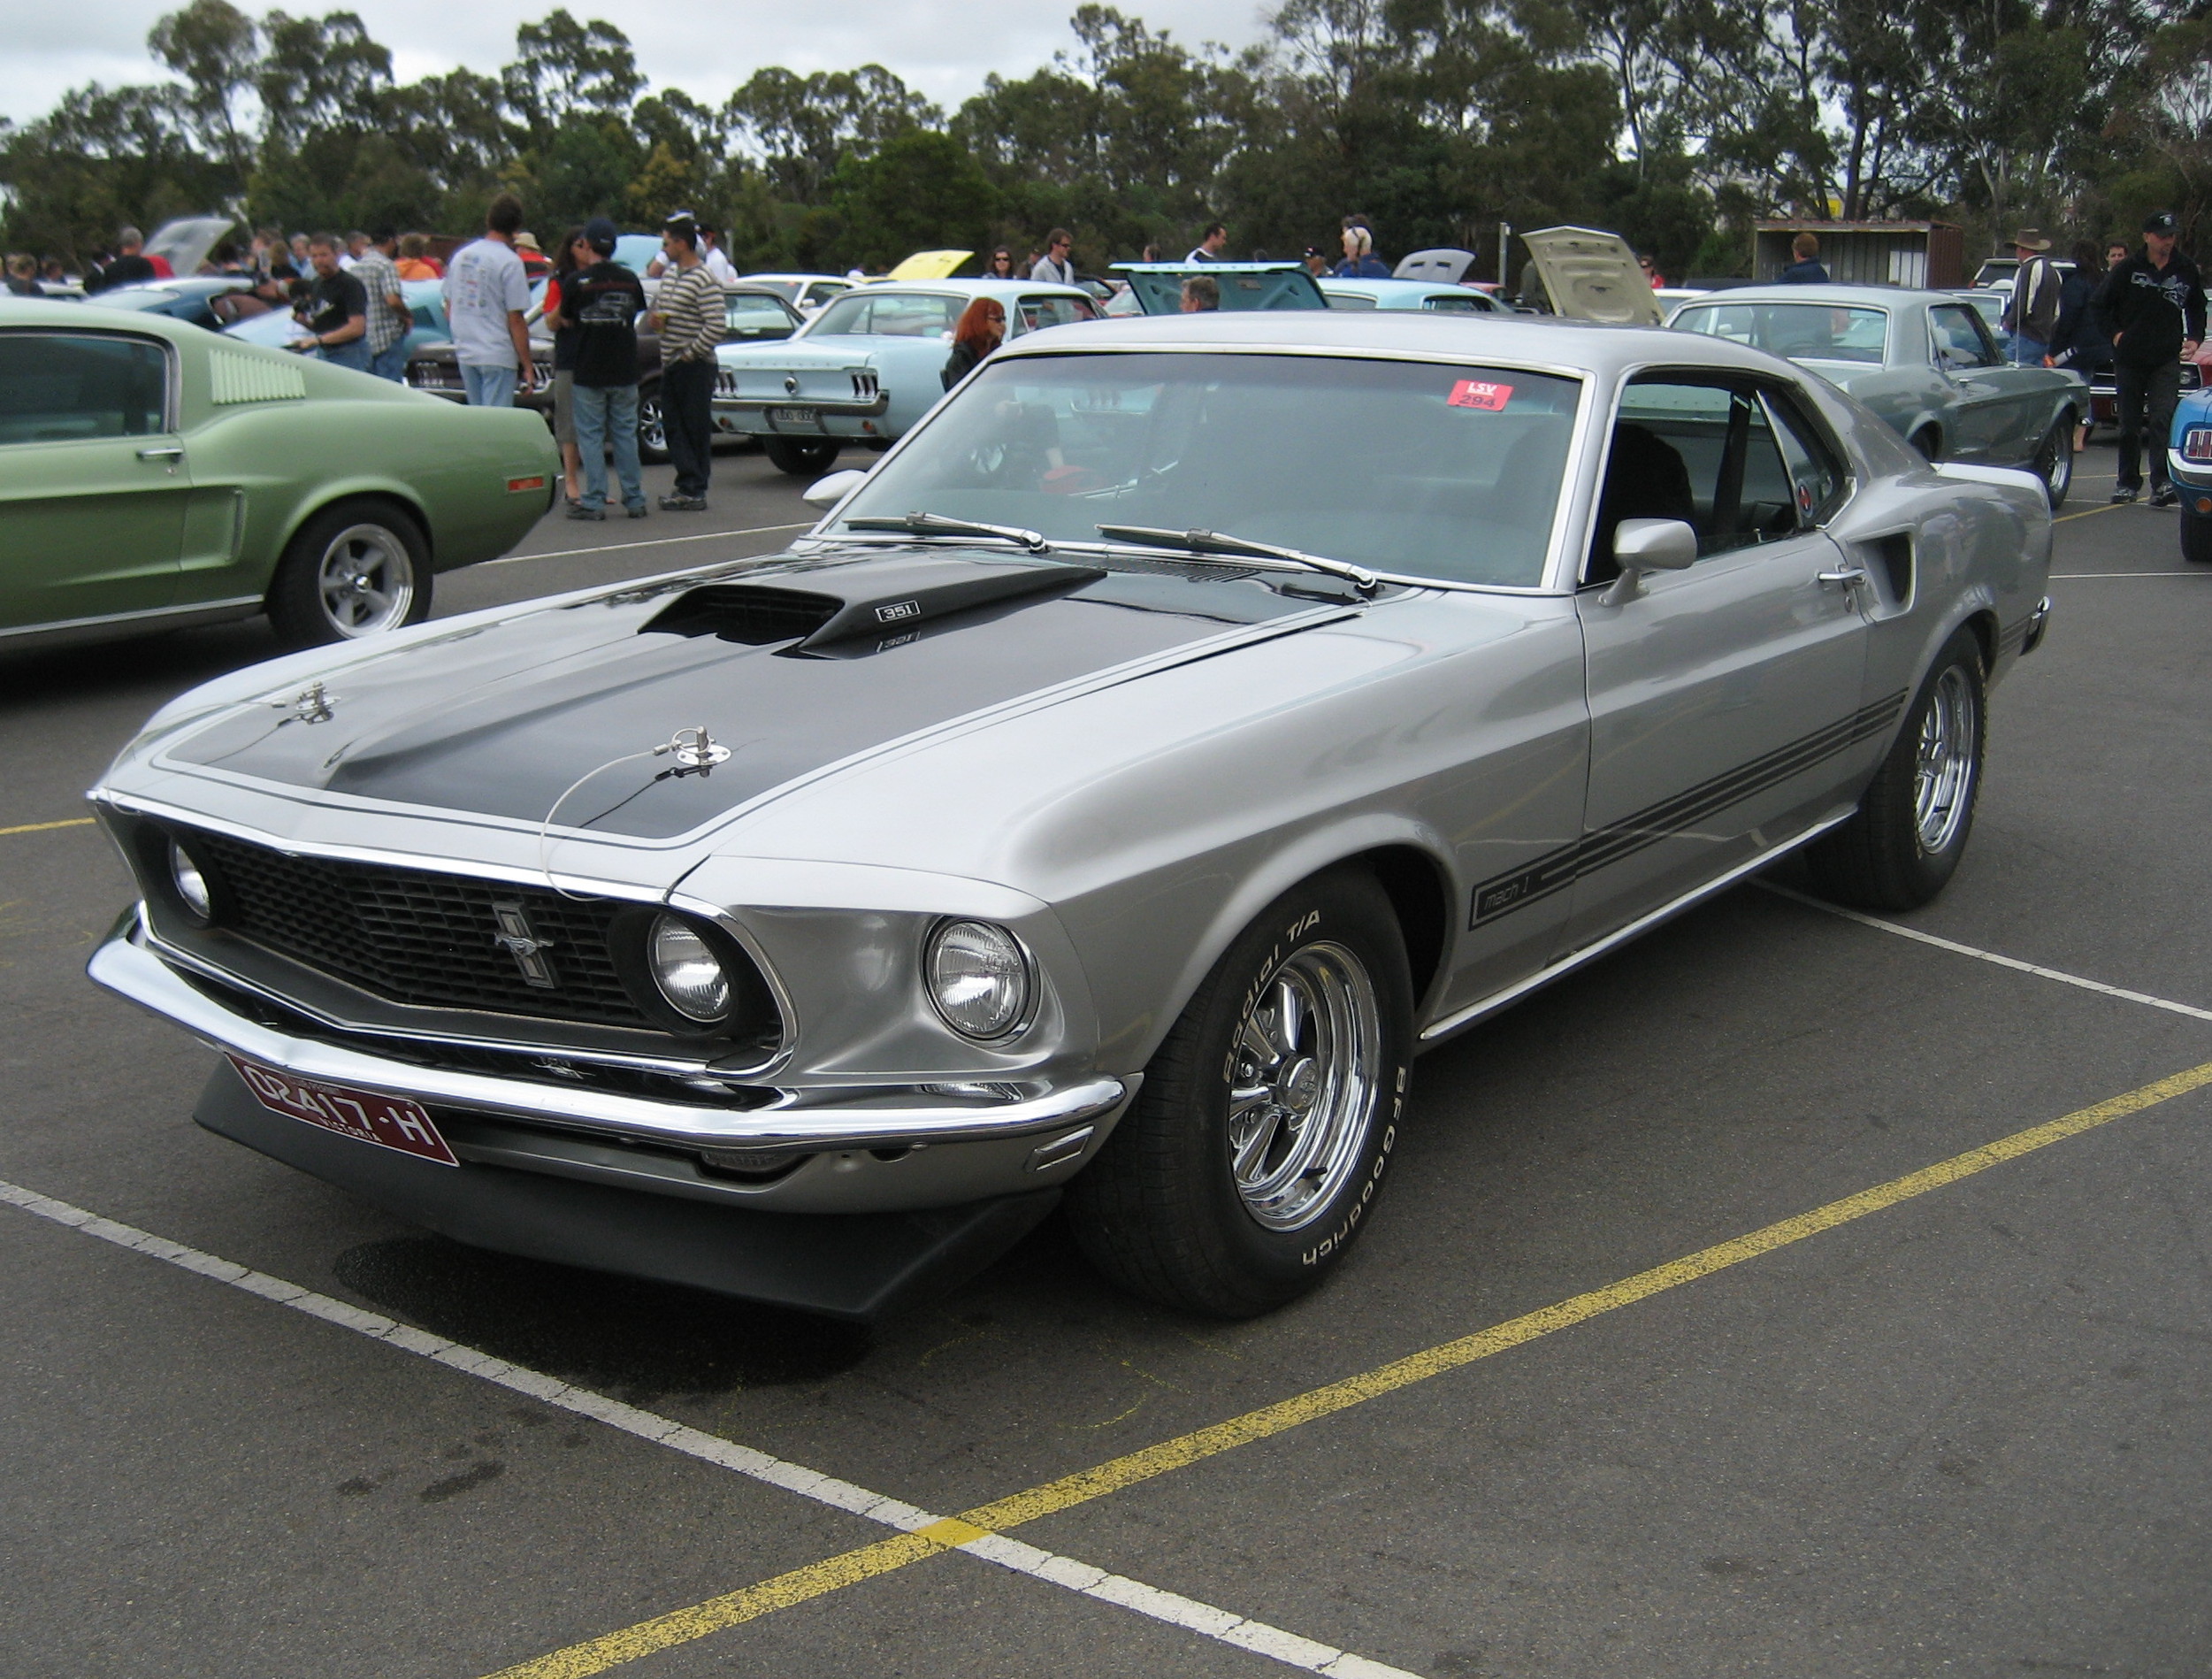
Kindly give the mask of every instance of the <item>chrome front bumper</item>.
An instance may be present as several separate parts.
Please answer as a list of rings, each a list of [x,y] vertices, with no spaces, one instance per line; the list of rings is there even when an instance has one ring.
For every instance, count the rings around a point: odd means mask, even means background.
[[[633,1138],[670,1147],[823,1152],[904,1148],[924,1144],[1006,1140],[1091,1123],[1113,1114],[1133,1094],[1137,1079],[1100,1076],[1017,1100],[968,1103],[919,1100],[911,1085],[887,1092],[847,1087],[776,1091],[768,1102],[735,1109],[503,1078],[490,1074],[426,1066],[272,1028],[237,1012],[180,975],[148,946],[142,914],[134,910],[95,951],[87,970],[95,983],[185,1028],[210,1046],[310,1079],[410,1097],[423,1103]]]

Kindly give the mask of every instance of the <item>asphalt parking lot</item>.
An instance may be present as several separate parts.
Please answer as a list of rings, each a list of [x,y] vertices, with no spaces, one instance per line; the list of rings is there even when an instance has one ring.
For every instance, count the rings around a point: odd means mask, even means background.
[[[1749,884],[1425,1058],[1385,1210],[1332,1286],[1272,1318],[1224,1326],[1133,1303],[1094,1279],[1052,1223],[954,1297],[869,1331],[455,1247],[191,1125],[210,1054],[83,980],[85,955],[132,893],[79,799],[147,712],[180,688],[272,650],[258,624],[0,662],[0,997],[5,1007],[0,1288],[0,1672],[47,1675],[2201,1675],[2212,1653],[2212,905],[2205,893],[2212,572],[2184,572],[2170,511],[2107,507],[2111,449],[2087,454],[2056,551],[2054,632],[1994,698],[1988,776],[1971,850],[1947,895],[1898,933]],[[517,558],[440,580],[441,613],[774,548],[809,520],[795,484],[747,454],[720,458],[710,514],[540,526]]]

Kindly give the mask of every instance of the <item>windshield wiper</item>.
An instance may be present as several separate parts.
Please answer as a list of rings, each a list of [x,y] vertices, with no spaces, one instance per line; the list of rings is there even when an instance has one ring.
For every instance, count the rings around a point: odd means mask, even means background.
[[[1042,533],[1026,529],[950,518],[923,511],[915,511],[899,516],[867,516],[848,518],[842,522],[849,531],[898,533],[918,535],[981,536],[1007,540],[1035,555],[1052,551]]]
[[[1363,594],[1372,594],[1381,585],[1377,575],[1356,564],[1228,534],[1199,530],[1181,531],[1130,525],[1100,525],[1094,528],[1109,540],[1137,542],[1149,546],[1175,548],[1197,555],[1273,558],[1349,580]]]

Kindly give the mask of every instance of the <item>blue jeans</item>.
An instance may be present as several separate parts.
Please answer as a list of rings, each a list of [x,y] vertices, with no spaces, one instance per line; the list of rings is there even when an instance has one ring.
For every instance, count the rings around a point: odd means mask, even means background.
[[[367,370],[375,376],[394,382],[403,382],[408,356],[409,337],[403,335],[383,351],[371,355]]]
[[[571,389],[571,415],[584,478],[584,492],[578,505],[593,511],[604,507],[607,497],[606,456],[610,437],[616,469],[625,508],[642,508],[647,503],[642,488],[638,444],[639,390],[636,385],[597,387],[576,383]]]
[[[463,363],[460,367],[468,405],[504,407],[512,406],[519,384],[519,368],[511,363],[503,366],[479,366]]]
[[[2017,332],[2011,336],[2009,346],[2009,358],[2013,365],[2040,367],[2048,353],[2048,346]]]
[[[356,338],[338,345],[321,347],[318,351],[320,358],[330,364],[366,372],[370,371],[371,360],[365,338]]]

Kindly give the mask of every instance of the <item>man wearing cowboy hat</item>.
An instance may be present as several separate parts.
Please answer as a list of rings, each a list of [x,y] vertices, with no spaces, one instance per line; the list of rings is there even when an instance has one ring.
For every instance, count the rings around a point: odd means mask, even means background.
[[[2024,228],[2017,232],[2013,243],[2017,262],[2012,290],[2001,325],[2011,335],[2009,349],[2015,365],[2044,366],[2061,305],[2063,282],[2053,264],[2043,255],[2050,249],[2052,242],[2037,229]]]

